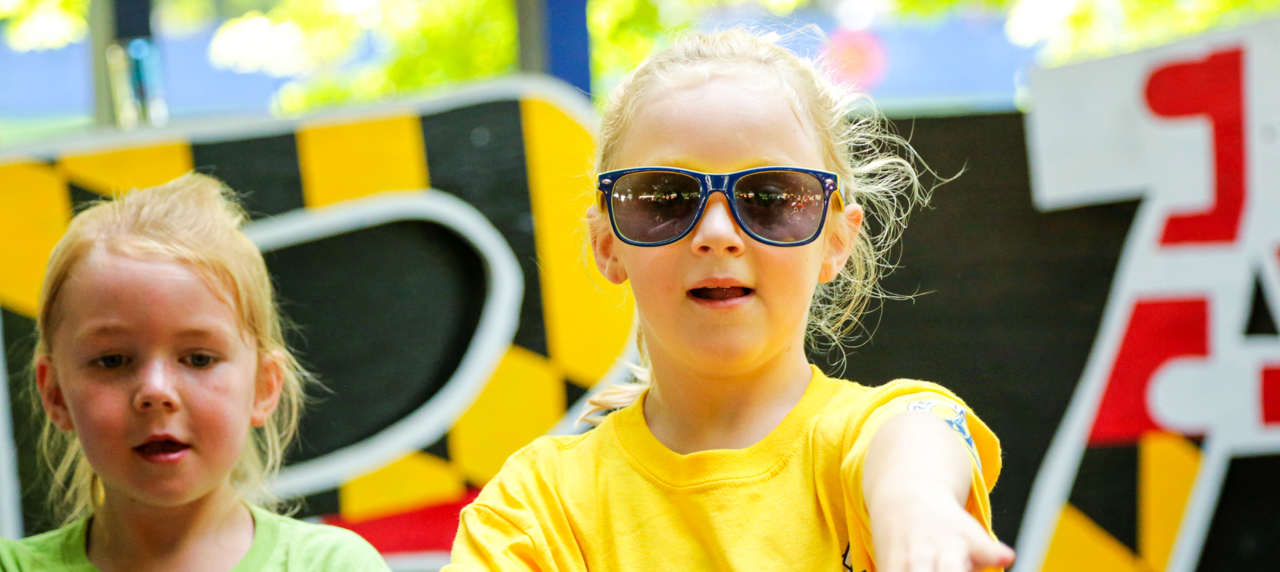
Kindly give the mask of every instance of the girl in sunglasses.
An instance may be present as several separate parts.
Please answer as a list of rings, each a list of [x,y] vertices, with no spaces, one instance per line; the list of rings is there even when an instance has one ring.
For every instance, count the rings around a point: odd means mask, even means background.
[[[988,494],[1000,470],[999,442],[959,399],[941,386],[905,379],[874,388],[828,377],[806,361],[806,336],[848,334],[877,288],[877,279],[889,266],[885,254],[903,227],[907,208],[926,199],[910,162],[885,151],[904,143],[885,132],[875,118],[848,119],[853,98],[808,63],[769,41],[741,31],[686,36],[640,65],[611,95],[603,112],[596,205],[587,214],[595,262],[608,281],[629,284],[635,296],[644,361],[639,381],[608,389],[594,396],[585,418],[599,425],[581,436],[540,438],[511,457],[474,503],[463,510],[449,570],[805,570],[905,572],[957,572],[1009,566],[1014,553],[991,534]]]

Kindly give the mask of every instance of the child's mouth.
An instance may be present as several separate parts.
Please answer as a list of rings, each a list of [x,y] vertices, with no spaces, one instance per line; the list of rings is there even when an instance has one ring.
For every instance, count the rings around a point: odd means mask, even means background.
[[[171,439],[159,439],[152,440],[133,448],[138,454],[148,461],[164,463],[177,461],[184,457],[186,452],[190,449],[190,445]]]
[[[754,289],[743,287],[704,287],[702,288],[695,288],[689,291],[690,295],[697,299],[717,301],[732,300],[750,295]]]

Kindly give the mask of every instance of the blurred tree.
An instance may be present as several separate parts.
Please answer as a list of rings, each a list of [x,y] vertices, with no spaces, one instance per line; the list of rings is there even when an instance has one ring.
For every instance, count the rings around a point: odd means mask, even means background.
[[[1212,29],[1240,24],[1280,13],[1280,0],[974,0],[993,5],[1003,2],[1011,8],[1006,27],[1008,37],[1017,45],[1038,46],[1042,62],[1047,65],[1057,65],[1129,52],[1167,43]]]
[[[86,20],[89,0],[0,0],[0,23],[5,24],[4,35],[7,44],[16,51],[55,49],[71,43],[82,41],[87,35],[88,28]]]
[[[218,67],[295,78],[279,91],[274,106],[279,113],[294,113],[341,103],[368,101],[516,72],[518,57],[515,0],[154,0],[160,29],[173,35],[194,32],[222,20],[208,52]],[[897,18],[939,18],[961,9],[1008,14],[1007,34],[1014,43],[1039,47],[1044,63],[1053,65],[1136,50],[1212,29],[1280,13],[1280,0],[884,0]],[[781,17],[809,4],[811,0],[588,0],[588,25],[593,44],[591,62],[595,93],[603,93],[661,42],[668,33],[689,28],[709,9],[753,2]],[[0,20],[8,46],[20,51],[57,48],[85,38],[88,0],[0,0]],[[836,11],[871,0],[816,0],[823,8]]]

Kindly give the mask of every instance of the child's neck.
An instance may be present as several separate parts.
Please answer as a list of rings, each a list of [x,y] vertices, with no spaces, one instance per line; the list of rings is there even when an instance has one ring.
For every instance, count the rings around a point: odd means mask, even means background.
[[[247,553],[253,541],[254,525],[253,517],[229,483],[195,501],[176,507],[153,507],[109,493],[103,505],[95,512],[88,534],[88,557],[102,572],[168,570],[224,572],[233,568]]]
[[[652,374],[655,381],[644,402],[646,424],[657,439],[674,452],[684,454],[713,449],[743,449],[761,440],[777,427],[803,396],[813,375],[801,344],[746,372],[722,375],[712,370],[697,371],[674,364],[658,353],[651,352]]]

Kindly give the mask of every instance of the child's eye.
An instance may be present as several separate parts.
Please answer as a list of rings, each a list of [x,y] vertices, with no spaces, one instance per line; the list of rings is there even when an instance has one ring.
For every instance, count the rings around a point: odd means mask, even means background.
[[[206,368],[216,363],[217,359],[212,355],[201,353],[195,353],[186,358],[187,363],[192,366],[198,368]]]
[[[107,369],[116,369],[122,367],[128,363],[128,360],[123,355],[117,354],[113,354],[96,358],[92,363],[97,366]]]

